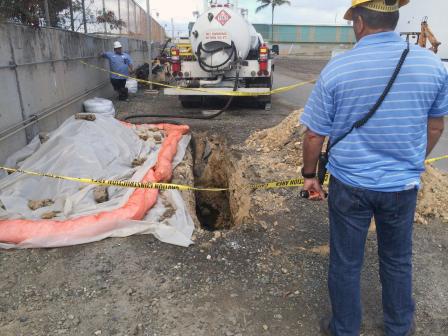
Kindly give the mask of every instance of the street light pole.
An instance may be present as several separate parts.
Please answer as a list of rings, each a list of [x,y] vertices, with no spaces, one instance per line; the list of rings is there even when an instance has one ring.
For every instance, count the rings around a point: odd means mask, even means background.
[[[152,36],[152,20],[150,6],[150,0],[146,0],[147,13],[148,17],[148,43],[149,63],[149,80],[151,81],[150,86],[150,90],[154,89],[153,88],[152,83]]]
[[[44,3],[45,17],[47,27],[50,27],[51,26],[50,17],[49,9],[48,0],[44,0]]]
[[[87,26],[86,15],[85,0],[81,0],[82,8],[82,14],[84,30],[84,33],[87,34]]]
[[[148,36],[148,43],[149,59],[152,59],[152,48],[151,44],[152,38],[152,20],[150,6],[150,0],[146,0],[147,13],[148,17],[148,32],[147,30]]]

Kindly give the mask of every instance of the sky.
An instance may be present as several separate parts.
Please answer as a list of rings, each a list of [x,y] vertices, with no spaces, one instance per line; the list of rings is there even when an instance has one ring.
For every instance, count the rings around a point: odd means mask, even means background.
[[[291,6],[285,5],[276,9],[276,23],[291,24],[346,24],[342,17],[350,0],[328,0],[324,1],[306,0],[291,0]],[[171,19],[173,17],[176,34],[181,30],[186,33],[188,22],[194,21],[193,12],[196,11],[202,12],[204,7],[204,0],[150,0],[150,5],[152,14],[162,25],[166,24],[167,33],[171,34]],[[271,23],[271,11],[267,9],[255,14],[255,9],[259,5],[256,0],[238,0],[239,7],[249,9],[249,18],[252,23]],[[146,8],[146,0],[135,0],[141,4],[143,8]],[[218,0],[225,4],[227,0]],[[237,0],[230,0],[234,4]],[[155,17],[158,12],[159,16]]]
[[[275,16],[275,23],[282,24],[348,24],[343,18],[346,9],[350,6],[351,0],[291,0],[291,6],[285,5],[276,9]],[[412,0],[410,4],[402,9],[401,19],[398,29],[401,31],[420,30],[420,20],[425,16],[429,16],[429,23],[435,34],[443,44],[441,48],[441,54],[442,58],[448,58],[448,31],[445,17],[448,12],[448,0]],[[193,11],[203,12],[205,0],[150,0],[151,12],[158,22],[166,27],[167,34],[171,36],[171,18],[173,18],[174,24],[175,36],[180,35],[188,36],[188,22],[194,21]],[[238,1],[239,7],[249,9],[249,20],[253,23],[271,23],[271,11],[267,8],[258,13],[254,11],[259,4],[256,0],[232,0],[233,4]],[[146,0],[135,0],[142,5],[146,9]],[[228,0],[217,0],[224,3]]]

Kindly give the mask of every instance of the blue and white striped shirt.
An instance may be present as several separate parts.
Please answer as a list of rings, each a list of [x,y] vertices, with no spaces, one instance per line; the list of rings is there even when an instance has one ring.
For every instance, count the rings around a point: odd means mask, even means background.
[[[419,186],[421,174],[424,170],[424,164],[427,142],[427,123],[429,117],[441,117],[448,114],[448,74],[440,59],[428,50],[412,45],[410,52],[396,81],[384,102],[372,118],[362,127],[355,130],[331,150],[328,169],[331,174],[344,183],[355,187],[384,192],[400,191]],[[393,32],[387,32],[366,36],[357,43],[354,49],[332,59],[323,71],[306,106],[300,121],[314,132],[329,137],[333,141],[350,129],[354,122],[362,118],[376,102],[388,83],[406,45],[399,35]]]

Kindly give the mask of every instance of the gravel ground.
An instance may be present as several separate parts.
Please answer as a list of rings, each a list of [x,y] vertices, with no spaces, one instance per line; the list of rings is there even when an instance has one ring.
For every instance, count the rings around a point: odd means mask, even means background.
[[[297,189],[267,191],[260,196],[283,200],[277,209],[267,214],[257,207],[251,210],[252,216],[243,223],[227,231],[197,231],[196,244],[186,249],[161,243],[151,236],[137,236],[121,239],[110,239],[86,245],[55,249],[0,251],[0,335],[170,335],[258,335],[318,335],[317,320],[329,310],[326,285],[328,254],[328,222],[325,203],[310,203],[299,198]],[[447,290],[448,268],[448,234],[446,222],[433,221],[425,225],[415,225],[415,296],[417,304],[418,335],[446,335],[448,328],[448,294]],[[214,121],[187,121],[195,134],[204,132],[226,138],[230,161],[237,163],[248,158],[257,158],[257,149],[244,146],[244,141],[255,131],[276,125],[298,106],[289,106],[276,96],[270,112],[249,108],[249,102],[240,102]],[[367,242],[363,283],[364,320],[363,335],[381,335],[381,308],[375,235],[372,231]],[[176,99],[140,94],[129,102],[116,104],[122,115],[146,112],[176,112],[181,110]],[[297,80],[307,79],[323,66],[322,62],[282,59],[276,64],[279,76],[294,69]],[[256,171],[247,171],[244,176],[249,180],[256,177]],[[265,179],[276,179],[275,172]]]

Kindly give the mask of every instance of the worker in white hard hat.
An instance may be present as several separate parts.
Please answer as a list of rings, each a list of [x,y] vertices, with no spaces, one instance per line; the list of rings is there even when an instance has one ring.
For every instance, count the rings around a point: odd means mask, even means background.
[[[126,87],[126,82],[127,78],[119,75],[129,76],[133,71],[133,65],[131,57],[126,53],[123,52],[121,43],[119,41],[115,41],[113,45],[114,49],[114,52],[105,52],[101,54],[101,56],[108,59],[109,61],[111,73],[111,83],[115,91],[117,91],[119,95],[119,100],[128,100],[128,90]]]
[[[395,31],[399,18],[399,8],[408,4],[410,0],[353,0],[344,18],[352,21],[357,43],[353,49],[333,58],[321,73],[301,118],[301,123],[307,126],[303,148],[303,160],[304,194],[315,200],[323,200],[326,196],[317,176],[325,176],[325,166],[331,175],[328,196],[330,231],[330,259],[328,282],[332,313],[321,321],[320,326],[322,334],[338,336],[359,336],[362,318],[360,281],[366,240],[371,222],[375,220],[378,245],[379,269],[382,291],[384,334],[388,336],[412,336],[416,329],[414,317],[415,307],[412,288],[412,254],[413,224],[421,175],[425,169],[425,160],[440,139],[444,129],[444,116],[448,115],[448,74],[440,59],[430,51],[408,43]],[[322,155],[325,137],[329,137],[329,145]]]

